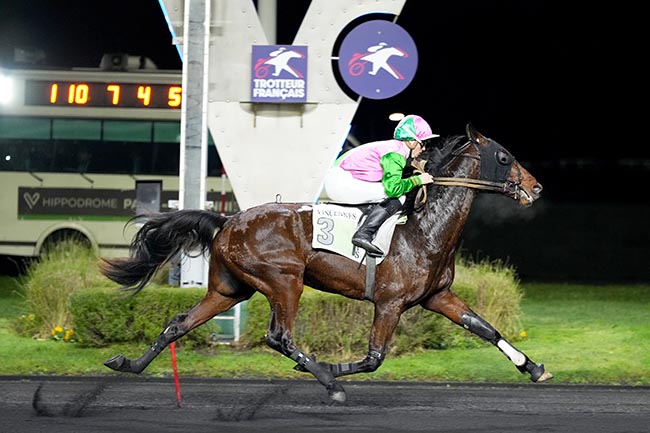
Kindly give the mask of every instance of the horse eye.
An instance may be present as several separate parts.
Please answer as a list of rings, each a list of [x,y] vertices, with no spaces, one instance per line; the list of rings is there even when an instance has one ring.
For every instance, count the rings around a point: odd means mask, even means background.
[[[513,159],[511,155],[506,152],[502,151],[497,151],[496,155],[495,155],[498,162],[503,165],[506,165],[511,163]]]

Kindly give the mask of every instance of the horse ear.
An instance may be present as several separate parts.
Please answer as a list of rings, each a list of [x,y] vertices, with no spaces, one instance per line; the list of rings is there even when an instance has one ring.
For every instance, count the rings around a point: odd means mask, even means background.
[[[474,126],[470,123],[469,122],[466,126],[466,133],[468,137],[471,140],[478,143],[482,145],[487,145],[488,141],[489,140],[476,130]]]

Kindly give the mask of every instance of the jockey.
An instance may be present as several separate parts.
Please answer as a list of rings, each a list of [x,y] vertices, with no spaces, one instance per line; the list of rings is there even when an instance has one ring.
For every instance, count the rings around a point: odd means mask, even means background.
[[[417,186],[433,182],[431,174],[426,173],[402,179],[402,173],[409,158],[416,158],[422,153],[429,139],[440,136],[433,133],[429,125],[422,117],[415,115],[407,115],[396,126],[392,139],[367,143],[357,147],[345,153],[336,160],[335,164],[328,172],[324,181],[325,193],[335,202],[353,204],[375,203],[368,212],[367,216],[352,238],[353,245],[365,249],[370,256],[381,256],[385,253],[371,242],[381,225],[391,216],[398,212],[405,201],[405,194]]]

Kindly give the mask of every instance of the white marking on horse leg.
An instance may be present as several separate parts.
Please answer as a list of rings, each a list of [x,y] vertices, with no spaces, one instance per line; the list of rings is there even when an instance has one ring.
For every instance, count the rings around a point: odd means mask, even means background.
[[[520,352],[511,345],[506,340],[500,339],[497,343],[497,345],[506,356],[517,366],[521,366],[525,364],[526,360],[525,355]]]

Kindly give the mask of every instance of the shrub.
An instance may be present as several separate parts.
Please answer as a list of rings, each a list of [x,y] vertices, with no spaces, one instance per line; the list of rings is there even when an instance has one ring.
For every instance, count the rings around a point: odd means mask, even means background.
[[[205,296],[205,289],[180,289],[152,284],[144,291],[135,296],[118,290],[118,286],[103,276],[97,268],[98,258],[94,251],[71,240],[65,240],[54,245],[30,266],[25,276],[24,286],[26,303],[29,313],[21,316],[16,320],[15,327],[20,334],[64,341],[72,341],[91,346],[103,346],[116,342],[143,342],[150,343],[155,339],[172,317],[189,309]],[[213,324],[201,327],[181,340],[189,346],[208,343],[211,334],[218,331],[218,326]],[[158,281],[162,278],[158,274],[153,281]]]
[[[336,355],[338,359],[357,358],[366,354],[374,306],[366,302],[353,301],[341,296],[316,291],[305,287],[296,321],[293,335],[295,343],[306,353],[312,352],[330,356]],[[521,312],[519,304],[522,296],[522,292],[513,270],[499,262],[486,262],[475,263],[459,258],[456,265],[456,276],[452,289],[466,304],[489,322],[507,338],[516,341],[520,328]],[[475,347],[486,343],[444,317],[416,306],[403,314],[391,345],[392,355],[426,349],[443,349],[449,347]],[[241,344],[245,347],[263,346],[270,313],[268,301],[257,293],[247,304],[248,312],[246,327],[242,335]]]
[[[29,321],[30,327],[25,319],[16,326],[26,332],[36,332],[36,336],[49,339],[51,330],[57,327],[72,328],[73,324],[68,309],[68,302],[71,294],[90,287],[107,286],[107,281],[97,270],[97,256],[91,249],[84,247],[73,241],[69,240],[57,243],[39,258],[30,265],[26,273],[24,283],[26,306],[33,316]],[[38,328],[34,329],[33,324],[38,324]]]
[[[367,349],[367,339],[372,317],[373,306],[369,303],[353,301],[341,296],[316,291],[305,286],[293,333],[294,339],[301,349],[307,353],[312,352],[322,354],[336,353],[347,358],[359,353],[364,353]],[[265,345],[265,337],[270,315],[270,307],[265,297],[260,294],[255,294],[247,304],[247,311],[248,315],[245,328],[240,339],[242,347],[252,347]]]
[[[459,257],[456,262],[456,275],[451,290],[470,308],[490,323],[505,337],[515,342],[518,338],[521,327],[521,314],[520,303],[522,296],[522,291],[513,269],[498,261],[473,262]],[[393,345],[393,351],[398,353],[422,349],[443,349],[449,347],[477,347],[485,343],[473,334],[460,327],[443,316],[415,307],[402,316]]]
[[[14,328],[18,334],[24,337],[36,337],[40,335],[43,325],[38,319],[35,314],[31,313],[27,313],[19,316],[16,320],[14,324]]]
[[[164,287],[152,284],[135,296],[113,289],[94,289],[77,292],[71,296],[69,307],[75,324],[76,338],[80,344],[88,346],[105,346],[112,343],[131,342],[153,342],[173,317],[188,310],[205,296],[205,288],[190,288]],[[179,340],[179,344],[185,344],[189,347],[209,344],[213,334],[218,333],[218,326],[213,320],[197,328]]]

